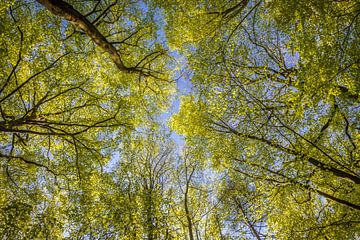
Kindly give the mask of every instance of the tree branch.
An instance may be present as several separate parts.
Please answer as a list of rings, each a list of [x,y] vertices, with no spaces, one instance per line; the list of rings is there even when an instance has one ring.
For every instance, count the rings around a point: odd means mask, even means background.
[[[94,25],[84,16],[69,4],[61,0],[36,0],[41,4],[48,10],[55,15],[65,19],[70,22],[77,27],[82,30],[92,39],[94,43],[102,49],[109,54],[112,60],[120,71],[128,73],[137,72],[147,76],[148,75],[141,70],[134,67],[126,67],[123,62],[120,55],[116,49]]]

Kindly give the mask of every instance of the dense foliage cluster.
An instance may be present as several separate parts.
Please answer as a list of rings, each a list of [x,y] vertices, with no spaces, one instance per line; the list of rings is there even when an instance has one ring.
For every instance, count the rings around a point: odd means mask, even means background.
[[[0,3],[0,234],[3,239],[219,239],[356,239],[360,237],[360,3],[355,0],[336,1],[332,0],[311,1],[281,0],[198,0],[194,1],[156,0],[5,0]],[[166,127],[163,114],[180,100],[180,110],[170,118]],[[191,82],[192,90],[182,94],[179,77]],[[184,137],[184,146],[175,138],[173,131]]]

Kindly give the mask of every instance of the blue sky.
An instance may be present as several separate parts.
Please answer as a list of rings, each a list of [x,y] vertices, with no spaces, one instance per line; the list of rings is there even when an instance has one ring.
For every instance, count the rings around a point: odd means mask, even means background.
[[[175,62],[174,67],[180,70],[176,70],[172,78],[176,81],[176,92],[170,107],[167,112],[162,113],[160,117],[160,121],[170,130],[169,126],[167,124],[171,117],[173,115],[179,111],[180,103],[180,97],[186,95],[192,92],[191,74],[187,70],[187,60],[176,51],[174,51],[169,54],[174,58]],[[184,140],[182,136],[173,131],[171,133],[171,137],[175,142],[180,150],[184,144]]]
[[[179,111],[180,101],[181,96],[189,94],[192,91],[191,76],[192,75],[187,66],[187,59],[183,56],[177,51],[171,51],[168,45],[168,41],[166,36],[165,27],[166,25],[164,13],[162,9],[157,8],[155,14],[154,19],[158,28],[157,32],[157,42],[163,45],[163,47],[169,51],[169,55],[173,58],[173,62],[167,66],[171,69],[178,69],[174,73],[172,77],[173,80],[176,81],[176,91],[172,99],[171,107],[165,112],[160,115],[159,120],[169,131],[170,129],[167,123],[173,115]],[[175,132],[171,132],[171,139],[175,142],[179,149],[183,148],[184,142],[183,137],[179,135]]]

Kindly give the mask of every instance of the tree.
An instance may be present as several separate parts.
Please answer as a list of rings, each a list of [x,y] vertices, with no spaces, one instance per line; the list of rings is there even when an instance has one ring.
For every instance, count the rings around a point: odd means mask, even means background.
[[[133,195],[133,201],[139,205],[132,210],[138,214],[138,223],[132,223],[137,225],[136,233],[138,234],[138,239],[167,239],[171,238],[172,224],[169,205],[172,200],[172,188],[170,184],[170,174],[171,168],[173,147],[171,142],[167,140],[167,136],[155,135],[151,133],[145,136],[140,136],[131,142],[132,147],[126,151],[120,164],[118,178],[120,179],[124,176],[129,176],[127,182],[129,194]]]
[[[214,1],[208,5],[197,5],[189,10],[198,9],[199,14],[192,15],[196,19],[205,19],[213,25],[207,26],[208,32],[195,32],[198,40],[187,53],[196,91],[194,96],[183,97],[179,114],[174,117],[172,125],[180,134],[184,134],[189,142],[200,138],[216,164],[223,169],[231,169],[254,183],[257,192],[265,198],[262,210],[271,209],[266,216],[269,232],[280,239],[288,237],[314,239],[350,239],[356,236],[360,205],[359,198],[358,131],[357,127],[359,100],[357,88],[359,66],[357,57],[358,33],[358,9],[356,3],[349,1],[341,3],[328,1],[319,3],[282,1],[276,3],[257,1],[242,1],[246,6],[229,3],[229,7],[223,7]],[[294,9],[296,15],[290,15],[289,8]],[[210,15],[216,15],[212,21]]]
[[[178,168],[174,177],[176,180],[178,186],[175,189],[179,190],[178,194],[179,201],[177,205],[173,206],[173,211],[175,216],[178,220],[182,229],[182,234],[180,235],[186,236],[186,239],[194,240],[196,236],[200,235],[198,225],[201,220],[201,216],[204,212],[200,210],[203,209],[202,203],[206,202],[207,195],[206,190],[202,190],[200,184],[196,184],[196,175],[199,175],[199,161],[196,160],[191,153],[191,150],[184,148],[182,152],[183,156],[179,157],[178,162]],[[198,178],[201,176],[197,176]]]
[[[122,70],[111,61],[102,52],[105,48],[96,48],[97,41],[88,37],[87,29],[78,28],[59,18],[35,1],[6,1],[1,4],[0,42],[1,65],[0,76],[0,120],[1,142],[0,159],[2,171],[1,182],[1,235],[19,239],[27,237],[40,238],[47,236],[59,237],[69,230],[65,219],[77,219],[64,209],[70,205],[80,202],[85,207],[88,203],[80,199],[93,194],[102,179],[106,179],[103,170],[111,159],[112,154],[122,142],[129,138],[135,129],[146,126],[156,127],[151,117],[159,113],[159,108],[166,108],[167,98],[173,89],[167,73],[157,71],[166,65],[164,51],[158,41],[156,33],[158,27],[153,20],[154,12],[150,5],[147,10],[141,3],[100,1],[69,2],[52,1],[73,10],[82,20],[87,22],[110,44],[120,53],[124,66]],[[37,221],[43,223],[39,226],[35,225]]]

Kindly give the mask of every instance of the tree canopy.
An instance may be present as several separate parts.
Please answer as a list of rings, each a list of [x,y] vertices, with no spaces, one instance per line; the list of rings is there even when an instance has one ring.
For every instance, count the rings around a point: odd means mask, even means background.
[[[0,3],[0,234],[4,239],[255,239],[356,239],[360,237],[360,5],[356,0],[335,1],[255,0],[206,1],[139,0],[5,0]],[[192,87],[190,91],[182,91],[184,84]]]

